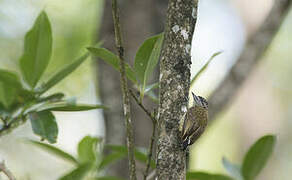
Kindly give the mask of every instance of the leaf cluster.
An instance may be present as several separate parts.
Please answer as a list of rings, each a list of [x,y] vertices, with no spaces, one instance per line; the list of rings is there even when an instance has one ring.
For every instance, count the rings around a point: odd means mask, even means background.
[[[51,143],[55,143],[58,135],[58,127],[54,115],[51,111],[82,111],[101,108],[105,108],[104,106],[100,105],[79,104],[65,99],[64,93],[59,93],[47,94],[47,91],[53,87],[65,78],[82,64],[88,57],[89,52],[63,67],[46,81],[41,81],[42,77],[50,62],[52,51],[53,41],[51,25],[48,16],[43,10],[36,19],[32,28],[26,33],[24,41],[24,50],[22,55],[19,60],[20,75],[15,72],[9,71],[5,69],[0,69],[0,120],[2,120],[2,125],[0,122],[0,136],[28,120],[31,122],[33,132],[44,140],[46,140]]]
[[[158,102],[158,98],[152,91],[153,89],[158,88],[158,83],[147,85],[150,78],[159,60],[161,48],[163,43],[164,34],[162,33],[157,35],[156,35],[145,40],[138,50],[135,59],[134,63],[134,67],[128,64],[127,63],[125,67],[126,73],[127,78],[136,86],[139,91],[140,97],[140,102],[142,102],[145,94],[149,95],[155,102]],[[110,51],[104,48],[96,47],[89,47],[88,49],[91,54],[99,58],[104,61],[118,71],[120,70],[120,61],[119,57]]]

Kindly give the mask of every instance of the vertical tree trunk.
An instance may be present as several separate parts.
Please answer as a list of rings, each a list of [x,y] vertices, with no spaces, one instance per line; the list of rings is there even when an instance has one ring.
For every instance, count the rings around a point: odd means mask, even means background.
[[[159,33],[163,31],[164,19],[167,4],[167,0],[123,0],[120,5],[119,3],[121,16],[121,25],[122,25],[126,56],[127,61],[133,62],[134,56],[138,48],[145,39],[150,36]],[[125,129],[123,119],[122,98],[120,87],[120,80],[119,73],[114,70],[108,65],[101,61],[98,61],[97,68],[98,86],[98,90],[103,103],[110,107],[110,111],[105,111],[104,114],[106,133],[106,143],[111,144],[125,144],[126,139],[125,134]],[[134,125],[134,130],[135,144],[139,146],[148,146],[149,138],[152,131],[152,127],[151,122],[139,108],[134,103],[132,114]],[[111,1],[105,0],[104,3],[104,14],[102,20],[98,39],[104,41],[104,47],[113,51],[115,46],[114,43],[114,33],[111,9]],[[127,161],[123,160],[109,167],[107,172],[109,175],[127,178],[128,174]],[[148,103],[149,108],[154,104]]]
[[[197,18],[197,10],[198,0],[170,0],[169,2],[167,14],[167,22],[165,31],[165,35],[160,64],[160,95],[159,118],[159,135],[157,143],[157,173],[158,179],[179,180],[185,179],[186,163],[185,157],[186,155],[181,146],[182,142],[179,128],[181,119],[184,117],[188,106],[188,98],[190,82],[191,50],[191,46],[194,29]]]

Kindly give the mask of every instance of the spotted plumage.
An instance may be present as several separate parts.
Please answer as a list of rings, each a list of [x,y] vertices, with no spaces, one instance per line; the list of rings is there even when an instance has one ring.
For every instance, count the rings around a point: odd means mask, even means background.
[[[194,99],[194,103],[192,107],[188,109],[187,113],[186,114],[182,129],[182,133],[183,147],[184,150],[189,146],[193,144],[201,135],[204,131],[207,125],[208,119],[208,105],[207,100],[200,96],[196,96],[196,95],[192,93]]]

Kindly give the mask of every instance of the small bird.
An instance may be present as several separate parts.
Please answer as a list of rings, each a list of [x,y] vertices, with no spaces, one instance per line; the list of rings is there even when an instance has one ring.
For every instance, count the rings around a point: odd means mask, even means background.
[[[205,129],[207,125],[208,121],[208,104],[205,98],[204,98],[200,96],[196,96],[193,92],[192,95],[194,99],[193,106],[187,110],[182,129],[183,150],[186,150],[187,147],[191,145],[201,136]]]

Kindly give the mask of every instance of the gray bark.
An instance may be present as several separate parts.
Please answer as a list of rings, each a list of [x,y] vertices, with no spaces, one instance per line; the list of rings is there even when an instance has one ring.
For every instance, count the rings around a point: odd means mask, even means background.
[[[191,50],[191,46],[194,29],[197,18],[197,10],[198,0],[170,0],[168,7],[164,43],[160,60],[160,94],[159,117],[159,135],[157,143],[157,152],[156,156],[157,160],[157,175],[158,179],[179,180],[185,179],[186,163],[186,155],[181,146],[182,143],[181,134],[179,130],[180,122],[186,112],[188,105],[188,98],[190,82]]]

